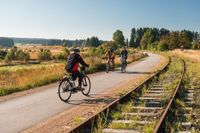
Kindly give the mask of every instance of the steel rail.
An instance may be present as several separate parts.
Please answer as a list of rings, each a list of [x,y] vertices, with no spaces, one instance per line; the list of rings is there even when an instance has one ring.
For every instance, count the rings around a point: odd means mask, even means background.
[[[98,118],[98,115],[102,113],[106,114],[106,113],[118,103],[121,101],[123,101],[129,97],[134,91],[138,91],[142,86],[150,81],[153,77],[157,76],[164,71],[165,71],[170,63],[171,59],[172,58],[168,57],[167,62],[161,69],[162,70],[160,70],[153,74],[144,81],[137,86],[135,87],[126,94],[118,99],[117,99],[112,102],[96,113],[79,124],[74,127],[68,131],[66,132],[71,133],[85,133],[87,132],[86,129],[92,129],[94,125],[95,125]]]

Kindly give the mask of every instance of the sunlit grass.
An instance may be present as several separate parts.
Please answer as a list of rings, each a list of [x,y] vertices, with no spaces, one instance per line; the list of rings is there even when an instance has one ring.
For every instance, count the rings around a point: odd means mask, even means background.
[[[0,67],[0,96],[9,94],[15,92],[25,90],[36,87],[54,82],[59,80],[64,75],[65,71],[65,62],[61,61],[57,62],[57,64],[54,60],[49,62],[43,62],[40,64],[30,64],[22,65],[8,66]],[[98,56],[92,56],[88,57],[84,57],[85,62],[89,64],[90,66],[87,70],[86,68],[87,73],[91,73],[105,70],[105,63],[107,60],[102,58]],[[129,63],[137,60],[145,56],[141,53],[131,53],[129,59]],[[118,58],[116,58],[116,67],[120,66],[121,63],[118,56]]]

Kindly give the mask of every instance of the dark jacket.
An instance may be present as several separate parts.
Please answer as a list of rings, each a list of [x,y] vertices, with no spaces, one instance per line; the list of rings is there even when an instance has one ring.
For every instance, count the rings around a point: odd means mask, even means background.
[[[85,63],[81,56],[79,54],[75,53],[71,54],[68,56],[67,64],[65,68],[68,72],[72,72],[73,68],[78,64],[80,63],[82,65],[86,67],[90,66],[89,65]]]
[[[127,60],[128,52],[127,50],[122,50],[121,55],[121,56],[126,58]]]

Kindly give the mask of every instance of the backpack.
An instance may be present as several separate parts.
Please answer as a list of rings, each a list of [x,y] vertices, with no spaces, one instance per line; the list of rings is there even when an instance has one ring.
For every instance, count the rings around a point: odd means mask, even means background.
[[[78,61],[79,56],[80,55],[76,54],[72,53],[74,54],[69,55],[67,60],[67,64],[65,68],[67,72],[71,73],[75,65]]]

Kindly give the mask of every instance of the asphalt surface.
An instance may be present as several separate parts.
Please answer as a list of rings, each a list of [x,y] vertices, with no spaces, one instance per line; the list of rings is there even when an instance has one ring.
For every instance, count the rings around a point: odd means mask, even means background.
[[[79,105],[83,99],[88,99],[89,97],[84,96],[81,92],[73,95],[70,100],[70,104],[62,102],[59,98],[57,94],[57,87],[52,87],[49,84],[49,88],[30,95],[27,95],[13,99],[5,101],[0,103],[0,133],[12,133],[19,132],[38,123],[66,110]],[[100,94],[108,90],[129,79],[146,73],[157,64],[158,64],[160,60],[160,56],[153,54],[149,54],[149,57],[146,58],[133,64],[128,65],[127,69],[127,73],[122,73],[118,71],[108,73],[101,73],[91,77],[92,88],[90,94],[95,95]]]

